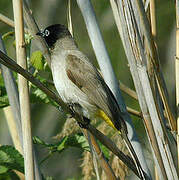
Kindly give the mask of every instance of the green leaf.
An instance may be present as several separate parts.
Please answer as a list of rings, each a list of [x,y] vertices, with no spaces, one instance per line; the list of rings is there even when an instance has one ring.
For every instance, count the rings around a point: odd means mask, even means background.
[[[23,173],[24,171],[24,163],[23,156],[12,146],[7,145],[5,146],[1,146],[0,149],[0,165],[5,167],[9,169],[10,170],[12,169],[17,170]]]
[[[60,152],[61,152],[66,148],[68,147],[67,143],[68,144],[67,142],[69,137],[67,136],[65,136],[59,143],[57,147],[57,151]]]
[[[98,142],[98,143],[105,157],[108,159],[110,158],[109,151],[110,150],[99,141]]]
[[[0,86],[4,86],[4,81],[1,73],[2,73],[1,71],[0,76]]]
[[[31,97],[31,102],[34,103],[45,103],[46,104],[50,102],[49,98],[48,97],[44,92],[37,88],[32,88],[32,89],[30,97],[31,95],[30,99]]]
[[[84,137],[82,133],[78,133],[73,135],[67,136],[66,136],[60,140],[60,142],[53,144],[49,144],[45,142],[38,137],[34,137],[33,140],[34,143],[37,144],[42,145],[46,147],[52,152],[57,152],[61,153],[64,150],[70,147],[75,147],[80,148],[84,150],[90,151],[88,142],[87,142],[85,137]]]
[[[33,140],[34,143],[37,144],[41,145],[47,148],[48,148],[49,152],[49,154],[40,162],[42,163],[47,160],[47,159],[53,155],[53,153],[57,152],[60,153],[64,151],[66,149],[70,147],[75,147],[85,150],[90,151],[88,143],[82,133],[78,133],[78,134],[63,137],[60,142],[53,144],[49,144],[45,142],[38,137],[34,137]]]
[[[40,89],[36,89],[34,92],[34,94],[37,96],[35,97],[39,97],[44,103],[49,103],[49,99],[47,95],[41,90]]]
[[[0,174],[6,173],[8,170],[8,168],[4,166],[1,166],[0,164]]]
[[[5,95],[1,97],[0,98],[0,108],[3,108],[9,106],[9,102],[8,97],[9,96]]]
[[[2,39],[5,40],[9,37],[13,37],[12,36],[14,37],[15,33],[14,31],[10,31],[8,32],[4,34],[3,33]]]
[[[50,98],[42,91],[36,87],[37,86],[32,85],[30,97],[31,103],[41,103],[50,104],[56,107],[60,107],[59,106],[55,101]],[[45,84],[46,83],[45,79],[43,83]],[[41,83],[43,81],[42,79]]]
[[[31,34],[27,33],[25,33],[25,44],[27,45],[31,45],[31,40],[32,42],[33,36]]]
[[[70,147],[74,147],[81,148],[81,149],[89,151],[90,149],[89,150],[89,145],[82,133],[78,133],[78,134],[67,136],[64,137],[60,143],[59,143],[57,148],[58,152],[60,152],[65,149]]]
[[[67,145],[67,146],[71,146],[83,149],[84,150],[90,151],[89,145],[86,139],[82,133],[77,133],[77,134],[70,136],[69,137],[67,143],[66,141]]]
[[[31,45],[32,38],[33,38],[31,34],[25,33],[25,37],[26,51],[27,59],[31,58],[30,57]]]
[[[44,58],[41,52],[42,51],[36,51],[32,53],[30,60],[33,66],[38,70],[43,70],[44,66],[45,63]]]
[[[0,86],[0,108],[3,108],[9,105],[9,102],[5,87],[4,86]]]
[[[33,139],[33,143],[36,144],[47,146],[49,145],[47,144],[37,136],[34,136]]]

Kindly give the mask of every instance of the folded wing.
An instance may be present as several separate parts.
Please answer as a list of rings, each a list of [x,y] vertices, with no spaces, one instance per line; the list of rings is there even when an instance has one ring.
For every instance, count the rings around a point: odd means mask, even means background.
[[[121,123],[119,119],[124,120],[120,118],[119,109],[119,107],[114,96],[109,88],[106,84],[101,76],[95,67],[90,63],[86,59],[84,62],[83,58],[79,58],[75,55],[71,54],[67,56],[66,63],[66,71],[67,75],[72,82],[83,92],[86,94],[91,104],[94,104],[107,114],[116,128],[119,130],[121,129]]]

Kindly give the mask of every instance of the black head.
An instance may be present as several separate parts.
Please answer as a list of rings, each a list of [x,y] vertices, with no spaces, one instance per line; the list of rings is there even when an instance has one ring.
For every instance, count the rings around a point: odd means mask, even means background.
[[[56,42],[57,40],[66,36],[71,36],[71,35],[66,26],[59,24],[57,24],[49,26],[48,27],[43,30],[45,31],[41,31],[36,34],[43,37],[50,48],[53,47],[53,46]]]

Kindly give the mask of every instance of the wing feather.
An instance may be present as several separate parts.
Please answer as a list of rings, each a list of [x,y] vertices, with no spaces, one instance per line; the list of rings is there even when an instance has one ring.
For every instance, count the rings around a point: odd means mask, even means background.
[[[121,128],[121,122],[117,119],[119,119],[119,108],[115,98],[110,90],[97,70],[92,64],[87,61],[82,60],[82,58],[78,58],[77,56],[71,54],[67,56],[66,63],[66,69],[67,75],[72,82],[82,91],[86,94],[89,99],[89,101],[97,106],[106,113],[113,123],[116,128],[120,130]]]

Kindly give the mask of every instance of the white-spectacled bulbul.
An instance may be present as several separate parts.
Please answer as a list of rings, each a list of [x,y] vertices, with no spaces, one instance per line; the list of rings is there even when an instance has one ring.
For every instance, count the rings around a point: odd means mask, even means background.
[[[99,117],[107,122],[111,126],[119,131],[129,150],[133,158],[139,173],[141,179],[145,179],[142,169],[136,154],[127,136],[127,132],[128,133],[125,121],[121,115],[121,112],[118,104],[113,94],[96,68],[89,60],[78,48],[73,38],[67,28],[63,25],[59,24],[55,24],[48,27],[44,30],[36,34],[43,37],[50,49],[51,53],[51,66],[54,84],[60,96],[64,102],[73,106],[73,110],[80,114],[82,116],[88,119],[93,119]]]

